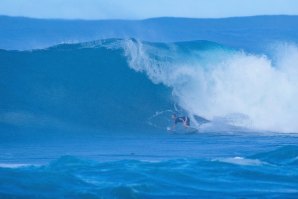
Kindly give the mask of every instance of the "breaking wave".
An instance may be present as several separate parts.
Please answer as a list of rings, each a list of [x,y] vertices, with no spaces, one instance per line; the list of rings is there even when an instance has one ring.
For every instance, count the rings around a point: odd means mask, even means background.
[[[99,129],[104,131],[131,132],[155,131],[157,126],[164,130],[166,126],[170,124],[169,117],[172,112],[178,112],[189,115],[194,126],[200,126],[200,131],[261,130],[279,132],[298,132],[298,108],[297,104],[298,100],[298,49],[296,45],[287,43],[275,45],[267,55],[250,54],[240,50],[232,49],[210,41],[195,41],[172,43],[157,43],[143,42],[133,39],[110,39],[86,43],[58,45],[47,49],[28,51],[0,51],[1,71],[2,77],[0,81],[2,97],[0,115],[0,120],[2,127],[13,126],[32,127],[37,128],[50,127],[71,131],[82,128]],[[195,118],[200,118],[205,122],[201,123]]]
[[[298,123],[295,121],[298,116],[298,108],[296,104],[298,100],[298,82],[297,78],[298,72],[298,49],[296,45],[287,43],[283,44],[276,44],[273,49],[268,55],[264,55],[250,54],[243,51],[229,49],[214,43],[201,41],[172,44],[154,44],[141,42],[133,40],[127,40],[124,44],[125,53],[128,59],[129,66],[136,71],[146,73],[149,78],[155,83],[161,83],[173,89],[172,94],[179,105],[191,115],[199,115],[206,118],[214,123],[226,123],[251,129],[259,130],[289,132],[298,132]]]

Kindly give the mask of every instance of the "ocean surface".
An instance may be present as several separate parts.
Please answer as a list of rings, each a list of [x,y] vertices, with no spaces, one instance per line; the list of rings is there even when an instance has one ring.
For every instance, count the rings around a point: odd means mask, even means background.
[[[253,52],[253,43],[249,50],[229,47],[212,41],[201,40],[180,42],[146,42],[136,39],[107,39],[82,43],[57,45],[45,49],[20,51],[16,50],[0,50],[0,94],[0,198],[144,198],[195,198],[298,198],[298,124],[296,120],[298,116],[298,64],[298,49],[295,42],[278,41],[269,45],[263,53]],[[172,125],[171,117],[173,113],[190,117],[192,127],[198,131],[190,133],[179,125],[175,131],[166,131],[167,127]]]
[[[142,198],[293,198],[297,198],[298,192],[298,158],[298,137],[294,135],[268,135],[235,133],[231,134],[202,133],[202,134],[189,135],[167,134],[151,136],[132,136],[102,137],[96,136],[70,140],[29,142],[25,143],[1,143],[0,186],[0,198]]]

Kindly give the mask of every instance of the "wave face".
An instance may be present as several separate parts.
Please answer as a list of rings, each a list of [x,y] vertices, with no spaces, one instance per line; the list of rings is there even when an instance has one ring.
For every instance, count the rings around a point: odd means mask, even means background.
[[[180,159],[156,162],[151,162],[132,160],[125,160],[110,162],[99,162],[83,160],[70,156],[65,156],[44,166],[22,166],[18,168],[0,168],[0,181],[5,183],[0,184],[0,198],[119,198],[123,199],[128,198],[220,198],[297,198],[298,191],[297,168],[297,161],[298,151],[297,147],[292,146],[288,146],[277,150],[259,154],[255,154],[254,157],[236,157],[217,159]],[[281,168],[274,160],[285,160]],[[292,154],[291,158],[284,154]]]
[[[136,73],[128,67],[126,59],[121,49],[112,49],[105,46],[111,43],[117,43],[117,39],[84,44],[56,46],[48,49],[32,51],[0,51],[1,77],[0,83],[1,87],[0,116],[1,127],[8,131],[23,131],[38,132],[42,129],[45,132],[61,131],[74,132],[82,130],[111,131],[115,132],[142,131],[152,130],[151,126],[147,124],[147,119],[158,110],[169,109],[171,104],[170,90],[162,85],[155,85],[143,74]]]
[[[298,108],[296,104],[298,100],[298,83],[297,79],[298,71],[298,48],[293,44],[276,44],[267,55],[250,54],[207,41],[197,41],[173,43],[158,43],[142,42],[132,39],[123,40],[111,39],[86,43],[67,45],[60,45],[43,50],[25,51],[0,51],[1,71],[2,77],[0,81],[2,97],[0,104],[0,120],[2,128],[11,129],[17,128],[22,131],[26,129],[60,129],[70,131],[81,129],[88,129],[117,132],[146,131],[155,132],[159,129],[164,129],[169,123],[169,113],[175,110],[174,105],[190,116],[194,125],[198,125],[195,116],[199,116],[213,121],[200,126],[200,131],[214,131],[242,129],[288,132],[298,132],[298,124],[295,120],[298,116]]]

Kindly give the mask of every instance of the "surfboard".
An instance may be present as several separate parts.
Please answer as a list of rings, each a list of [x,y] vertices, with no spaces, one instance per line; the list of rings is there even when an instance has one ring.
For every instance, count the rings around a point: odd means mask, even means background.
[[[185,127],[181,128],[178,128],[174,130],[170,130],[172,129],[169,127],[167,127],[167,131],[170,133],[179,134],[194,134],[199,132],[200,131],[196,128],[192,127],[184,128]]]

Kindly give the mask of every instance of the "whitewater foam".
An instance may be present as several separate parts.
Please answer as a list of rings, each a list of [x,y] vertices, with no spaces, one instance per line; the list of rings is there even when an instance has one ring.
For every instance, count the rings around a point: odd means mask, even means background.
[[[276,45],[272,56],[258,55],[225,48],[221,46],[206,42],[194,42],[190,45],[189,43],[184,44],[156,45],[133,40],[126,40],[123,47],[130,67],[136,71],[146,73],[149,78],[156,84],[161,83],[173,89],[173,95],[178,104],[191,115],[199,115],[211,120],[215,120],[219,118],[224,118],[225,122],[233,125],[256,130],[276,131],[285,132],[298,132],[298,123],[295,121],[298,116],[298,107],[296,104],[298,100],[298,83],[297,79],[298,71],[298,49],[296,45],[292,44],[288,44]]]
[[[0,168],[19,168],[31,166],[36,166],[38,165],[27,164],[13,163],[0,163]]]
[[[257,166],[265,164],[267,164],[257,159],[249,159],[241,157],[233,157],[231,158],[218,158],[213,160],[213,161],[217,161],[227,163],[239,165],[253,166]]]

